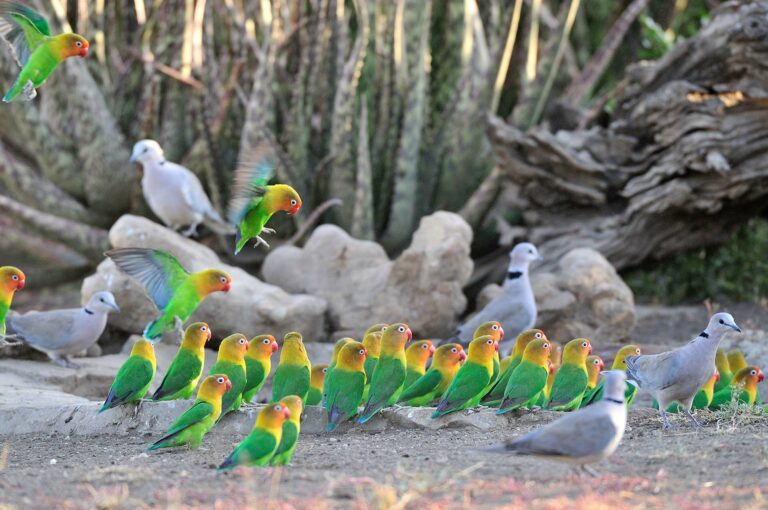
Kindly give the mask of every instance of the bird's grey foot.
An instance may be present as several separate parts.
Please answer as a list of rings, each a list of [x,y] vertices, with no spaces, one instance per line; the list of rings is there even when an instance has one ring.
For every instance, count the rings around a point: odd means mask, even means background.
[[[689,410],[684,410],[684,412],[688,417],[691,423],[691,426],[695,429],[699,429],[702,427],[701,425]]]
[[[268,248],[270,248],[270,246],[264,239],[259,236],[256,236],[256,243],[254,244],[254,248],[256,248],[260,245],[262,244],[266,246]]]
[[[37,92],[32,81],[30,80],[23,86],[22,96],[25,101],[31,101],[37,96]]]
[[[197,230],[198,224],[192,224],[185,230],[181,232],[182,235],[186,237],[197,237]]]
[[[263,227],[262,230],[263,233],[271,234],[275,234],[276,232],[276,230],[271,228]]]
[[[140,410],[141,404],[142,406],[143,399],[140,399],[134,407],[133,418],[137,418],[138,415]]]
[[[663,426],[662,425],[663,430],[669,430],[672,428],[672,424],[670,423],[666,413],[662,408],[660,412],[661,417]]]
[[[60,357],[52,357],[51,360],[56,364],[64,368],[73,369],[77,369],[81,366],[71,361],[65,356]]]

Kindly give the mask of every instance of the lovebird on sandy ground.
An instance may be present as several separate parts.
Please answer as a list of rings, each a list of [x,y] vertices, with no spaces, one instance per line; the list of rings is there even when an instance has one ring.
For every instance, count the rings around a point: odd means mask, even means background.
[[[498,342],[489,336],[484,336],[473,340],[469,345],[467,360],[460,368],[452,381],[442,396],[432,417],[434,419],[449,413],[461,410],[471,406],[476,401],[478,396],[487,388],[493,374],[493,357],[498,348]]]
[[[329,369],[328,365],[322,364],[324,365],[313,365],[311,372],[310,389],[307,398],[306,405],[320,405],[322,401],[323,389],[326,375]]]
[[[278,344],[272,335],[260,335],[249,340],[249,348],[245,355],[246,373],[246,385],[243,392],[243,397],[245,402],[250,403],[263,386],[271,370],[271,357],[279,348]]]
[[[736,372],[732,379],[730,386],[715,393],[710,404],[710,409],[720,409],[733,400],[750,405],[757,404],[757,385],[764,380],[764,375],[760,368],[753,366],[747,366]]]
[[[406,367],[405,346],[412,338],[412,332],[406,323],[396,323],[387,327],[382,335],[381,350],[380,356],[373,373],[368,396],[364,409],[358,419],[358,423],[364,423],[371,419],[376,413],[386,406],[396,403],[403,388],[406,374]]]
[[[285,465],[291,461],[300,433],[300,421],[303,409],[303,404],[301,399],[295,395],[291,395],[280,400],[280,403],[288,408],[290,412],[290,417],[283,423],[281,440],[275,453],[270,461],[270,465],[274,466]]]
[[[37,94],[36,89],[46,81],[59,64],[69,57],[87,57],[90,42],[78,34],[68,33],[52,36],[47,20],[37,12],[18,2],[0,1],[0,35],[12,47],[16,61],[21,70],[14,85],[3,97],[3,101],[9,103],[22,93],[22,100],[33,100]]]
[[[744,355],[741,351],[737,349],[733,349],[727,353],[727,357],[730,369],[734,375],[741,370],[747,367],[748,365]],[[760,395],[759,388],[756,393],[756,398],[755,402],[760,404],[761,400]]]
[[[153,395],[151,400],[164,400],[187,399],[192,395],[202,374],[204,361],[204,351],[205,345],[210,339],[212,334],[209,325],[203,322],[196,322],[187,327],[182,343],[167,370],[164,379]]]
[[[436,350],[434,344],[428,340],[421,340],[412,343],[406,351],[406,376],[404,388],[408,387],[426,372],[426,365]]]
[[[140,282],[161,313],[160,317],[149,323],[144,330],[143,336],[148,339],[154,341],[167,331],[180,328],[208,295],[214,292],[229,292],[232,280],[228,274],[218,269],[208,269],[191,274],[185,270],[174,256],[164,251],[139,248],[124,248],[111,250],[105,253],[124,272]]]
[[[132,348],[130,355],[120,368],[110,389],[104,403],[99,412],[132,402],[140,402],[148,391],[156,371],[156,361],[153,343],[143,338],[137,341]]]
[[[548,408],[559,411],[569,411],[578,409],[587,386],[588,380],[588,373],[586,367],[586,359],[592,351],[591,344],[588,339],[581,338],[570,341],[564,346],[562,364],[558,371],[549,396],[546,402]]]
[[[225,338],[220,344],[216,362],[209,371],[209,375],[224,374],[228,376],[232,386],[224,395],[222,399],[222,411],[216,421],[219,422],[230,411],[239,409],[243,400],[243,392],[247,382],[246,373],[245,354],[249,348],[248,341],[244,334],[236,333]]]
[[[547,382],[543,391],[539,405],[543,407],[546,400],[549,398],[554,381],[562,363],[562,352],[563,348],[559,343],[550,341],[550,346],[551,346],[549,358],[549,373],[547,378]]]
[[[287,406],[279,402],[269,404],[260,411],[253,429],[248,435],[219,467],[219,471],[231,470],[240,465],[251,466],[264,466],[268,464],[276,451],[282,438],[282,430],[284,422],[291,417],[291,413]]]
[[[340,353],[337,365],[328,371],[325,378],[323,405],[327,413],[327,422],[326,431],[331,432],[341,423],[354,418],[357,414],[359,404],[361,400],[366,380],[364,364],[367,357],[367,351],[362,343],[352,342],[345,345]]]
[[[512,373],[507,384],[501,404],[497,414],[501,414],[521,408],[531,408],[539,402],[547,381],[551,363],[549,357],[551,346],[550,341],[543,339],[537,339],[530,342],[524,351],[522,360]]]
[[[381,339],[384,331],[390,325],[383,323],[378,323],[370,327],[365,333],[362,342],[368,353],[365,364],[366,378],[366,384],[362,400],[362,405],[367,401],[372,375],[379,358],[381,350]]]
[[[422,406],[427,405],[442,395],[451,383],[462,364],[467,358],[462,346],[458,343],[443,344],[434,352],[432,364],[425,374],[404,389],[398,401],[410,406]]]
[[[512,351],[511,358],[504,370],[501,370],[501,363],[500,366],[500,376],[490,390],[486,396],[482,398],[482,403],[489,406],[494,406],[500,403],[505,391],[507,383],[511,374],[521,361],[526,347],[531,341],[539,339],[547,340],[547,338],[543,331],[539,329],[530,329],[524,331],[518,335],[514,347]]]
[[[148,448],[149,451],[169,447],[186,446],[196,450],[200,445],[203,438],[211,429],[220,415],[223,395],[231,389],[231,383],[225,374],[216,374],[207,377],[203,380],[197,393],[196,399],[192,406],[179,416],[171,425],[164,436]]]
[[[6,331],[5,321],[11,306],[15,292],[24,288],[26,281],[25,274],[18,268],[11,266],[0,267],[0,336],[5,335]]]
[[[604,362],[600,356],[594,355],[589,355],[586,361],[586,365],[588,376],[587,389],[592,389],[597,385],[600,373],[604,370],[605,366]]]
[[[336,341],[332,354],[331,360],[328,367],[333,368],[337,361],[340,352],[344,345],[350,342],[354,341],[354,339],[348,337],[344,337]]]
[[[720,375],[720,379],[715,383],[714,390],[716,392],[725,387],[729,386],[733,376],[733,372],[730,366],[726,353],[722,348],[718,348],[716,355],[716,359],[715,363],[717,371]]]
[[[640,347],[633,344],[629,344],[620,348],[617,352],[612,365],[611,370],[626,370],[626,358],[629,356],[638,356],[642,353]],[[580,407],[584,407],[600,400],[603,398],[604,384],[601,379],[595,387],[586,391],[582,399]],[[630,408],[637,393],[637,386],[628,383],[625,392],[625,402]]]
[[[504,337],[505,333],[500,322],[496,321],[489,321],[480,324],[473,334],[473,340],[484,336],[489,336],[500,345]],[[501,372],[500,367],[500,362],[499,349],[497,348],[494,353],[493,358],[493,370],[491,378],[487,386],[477,395],[473,399],[467,407],[473,407],[479,404],[481,399],[487,395],[498,380]]]
[[[291,332],[285,335],[279,362],[272,381],[272,402],[276,402],[289,395],[298,395],[305,402],[310,387],[311,377],[311,364],[304,346],[302,336],[297,332]]]
[[[713,375],[697,393],[693,401],[691,408],[694,409],[705,409],[709,407],[712,402],[714,394],[714,387],[719,378],[719,374],[716,370]],[[672,413],[677,413],[682,410],[681,405],[674,403],[667,407],[667,412]],[[653,408],[658,409],[658,402],[654,400],[652,404]]]

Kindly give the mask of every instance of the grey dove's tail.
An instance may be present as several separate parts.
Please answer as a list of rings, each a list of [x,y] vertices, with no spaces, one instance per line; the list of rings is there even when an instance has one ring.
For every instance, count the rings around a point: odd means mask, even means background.
[[[627,368],[626,373],[627,377],[627,381],[634,381],[638,385],[640,385],[640,381],[637,372],[638,368],[636,364],[637,360],[642,356],[629,356],[625,358]]]
[[[214,232],[221,235],[234,235],[236,232],[235,227],[223,220],[219,214],[214,210],[212,209],[206,212],[204,218],[204,224]]]

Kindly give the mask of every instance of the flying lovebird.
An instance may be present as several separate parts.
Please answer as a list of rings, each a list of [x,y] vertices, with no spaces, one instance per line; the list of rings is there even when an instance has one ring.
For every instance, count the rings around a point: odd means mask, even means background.
[[[716,350],[723,336],[730,331],[742,332],[729,313],[716,313],[710,319],[706,329],[689,343],[675,350],[653,355],[630,356],[626,358],[628,378],[635,381],[639,387],[647,392],[658,401],[660,414],[664,430],[671,427],[666,412],[667,407],[674,402],[681,404],[683,412],[687,415],[693,427],[699,428],[700,424],[690,412],[693,399],[698,391],[712,375],[715,365]]]
[[[432,342],[428,340],[421,340],[412,343],[406,351],[406,376],[403,388],[408,387],[426,372],[426,366],[436,349]]]
[[[139,248],[112,249],[105,253],[121,270],[141,283],[161,313],[159,317],[147,325],[143,333],[144,338],[154,341],[165,332],[180,329],[206,297],[214,292],[229,292],[233,280],[228,274],[218,269],[208,269],[190,274],[173,255],[159,250]]]
[[[249,348],[245,354],[246,376],[246,384],[242,394],[245,402],[250,403],[263,386],[271,370],[271,358],[272,354],[278,351],[279,347],[273,335],[259,335],[249,340]]]
[[[581,338],[572,340],[566,344],[563,350],[562,364],[558,370],[549,396],[545,404],[550,409],[560,411],[569,411],[578,409],[587,386],[588,380],[588,373],[586,367],[586,359],[592,351],[591,342],[587,339]]]
[[[204,224],[217,234],[235,234],[234,227],[226,222],[214,208],[197,176],[185,167],[166,160],[163,149],[156,140],[146,139],[135,143],[129,162],[141,164],[143,171],[141,184],[144,198],[153,213],[168,227],[175,231],[183,227],[188,227],[181,234],[185,236],[195,236],[199,225]]]
[[[328,367],[332,368],[335,366],[338,356],[341,350],[345,344],[354,341],[354,339],[348,337],[344,337],[336,341],[332,354],[331,360]]]
[[[361,400],[366,380],[364,364],[367,357],[367,351],[362,343],[356,342],[350,342],[343,347],[336,366],[328,371],[325,378],[323,401],[323,406],[327,413],[327,422],[326,431],[331,432],[341,423],[356,417],[358,410],[358,406]]]
[[[764,380],[764,373],[756,366],[746,366],[735,373],[728,388],[724,388],[714,394],[713,398],[710,404],[710,409],[719,409],[734,400],[738,402],[750,405],[756,404],[758,395],[757,385]]]
[[[499,408],[496,414],[501,414],[521,408],[531,408],[539,402],[546,385],[551,368],[551,362],[549,358],[551,347],[550,341],[543,339],[537,339],[530,342],[525,349],[521,362],[514,370],[510,376]]]
[[[624,402],[625,382],[625,372],[613,370],[605,373],[605,398],[593,405],[566,415],[517,439],[489,449],[498,453],[511,453],[519,455],[529,455],[579,466],[584,471],[594,476],[598,474],[588,465],[604,460],[614,453],[624,434],[627,416],[627,407]]]
[[[324,383],[326,375],[329,370],[329,365],[313,365],[311,372],[310,388],[305,405],[320,405],[322,401]]]
[[[264,466],[268,464],[276,451],[282,438],[282,431],[284,422],[291,417],[291,413],[287,406],[281,403],[272,403],[263,408],[260,412],[253,428],[247,437],[242,441],[222,464],[218,467],[218,471],[230,470],[240,465],[251,466]]]
[[[591,389],[596,386],[601,372],[604,370],[605,366],[604,362],[600,356],[594,355],[587,356],[586,365],[587,372],[588,374],[587,389]]]
[[[400,396],[399,401],[411,406],[424,406],[438,398],[443,394],[455,376],[467,356],[460,344],[454,343],[440,345],[434,354],[432,364],[425,374],[404,389]]]
[[[152,400],[160,401],[165,400],[187,399],[191,397],[203,372],[205,344],[211,339],[212,333],[208,324],[203,322],[196,322],[186,328],[182,342],[176,354],[170,364],[160,385],[152,396]]]
[[[43,311],[33,311],[20,315],[11,315],[7,320],[8,329],[13,335],[35,349],[46,354],[54,363],[67,368],[75,368],[79,366],[69,360],[68,356],[75,355],[87,349],[98,341],[105,328],[109,313],[121,311],[110,292],[102,291],[93,294],[84,307],[80,308]]]
[[[486,396],[482,398],[482,403],[491,406],[498,405],[503,397],[506,386],[512,373],[521,361],[526,347],[532,340],[548,340],[543,331],[539,329],[530,329],[520,333],[515,342],[510,361],[503,371],[500,363],[500,375],[495,383]]]
[[[714,393],[725,387],[729,386],[733,376],[733,372],[730,366],[726,353],[722,348],[718,348],[716,354],[716,369],[720,376],[714,387]]]
[[[472,406],[487,388],[492,378],[493,372],[493,358],[498,349],[498,342],[489,336],[483,336],[473,340],[469,345],[467,360],[459,369],[452,381],[441,397],[436,409],[432,415],[432,419]]]
[[[26,281],[25,274],[18,268],[11,266],[4,266],[0,268],[0,338],[6,334],[6,325],[5,323],[15,292],[24,288]]]
[[[130,355],[120,368],[110,389],[103,405],[99,411],[99,413],[118,406],[133,402],[140,402],[148,391],[156,371],[156,360],[153,344],[142,337],[133,345]],[[139,411],[137,406],[135,412]]]
[[[303,404],[301,399],[295,395],[290,395],[280,400],[280,404],[286,406],[290,413],[290,417],[284,421],[282,428],[282,435],[278,447],[270,461],[270,465],[275,466],[286,465],[291,461],[298,439],[300,432],[300,420],[303,409]]]
[[[222,396],[222,408],[220,416],[216,420],[217,424],[229,411],[240,409],[243,399],[243,392],[246,386],[246,370],[245,355],[249,348],[249,343],[245,335],[237,333],[225,338],[220,344],[216,362],[209,371],[209,375],[220,374],[226,374],[231,384],[231,388]]]
[[[272,402],[276,402],[289,395],[297,395],[305,402],[310,387],[311,377],[311,364],[304,346],[302,336],[297,332],[290,332],[285,335],[279,362],[272,381]]]
[[[182,446],[186,445],[193,449],[197,449],[200,445],[204,436],[209,432],[220,415],[222,406],[222,396],[231,389],[231,383],[225,374],[216,374],[207,377],[203,380],[197,393],[196,399],[192,406],[179,416],[172,424],[166,432],[164,436],[149,447],[149,451],[162,448]]]
[[[639,346],[633,344],[629,344],[620,348],[617,352],[612,365],[612,370],[626,370],[626,358],[629,356],[638,356],[642,353]],[[603,382],[601,379],[595,387],[586,391],[582,399],[580,407],[584,407],[602,399],[603,395]],[[631,407],[633,401],[637,393],[637,386],[628,383],[625,394],[625,401],[628,407]]]
[[[30,101],[36,97],[37,90],[63,61],[71,57],[87,57],[90,42],[78,34],[68,33],[52,36],[47,20],[34,10],[18,2],[2,0],[0,4],[0,36],[11,46],[16,60],[21,69],[15,83],[2,99],[7,104],[20,95],[24,101]]]
[[[713,401],[715,384],[720,379],[718,371],[715,371],[711,378],[705,384],[696,394],[693,400],[692,409],[707,409]],[[667,413],[678,413],[681,409],[680,404],[674,403],[667,408]],[[658,410],[658,402],[653,401],[653,407]]]

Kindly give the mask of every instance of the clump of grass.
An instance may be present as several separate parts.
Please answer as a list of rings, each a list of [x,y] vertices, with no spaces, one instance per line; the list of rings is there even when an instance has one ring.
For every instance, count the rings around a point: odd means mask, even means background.
[[[746,403],[737,401],[735,391],[732,400],[717,410],[713,411],[716,421],[718,430],[734,431],[745,426],[753,425],[759,422],[764,422],[768,417],[764,404],[756,405],[750,405]]]

